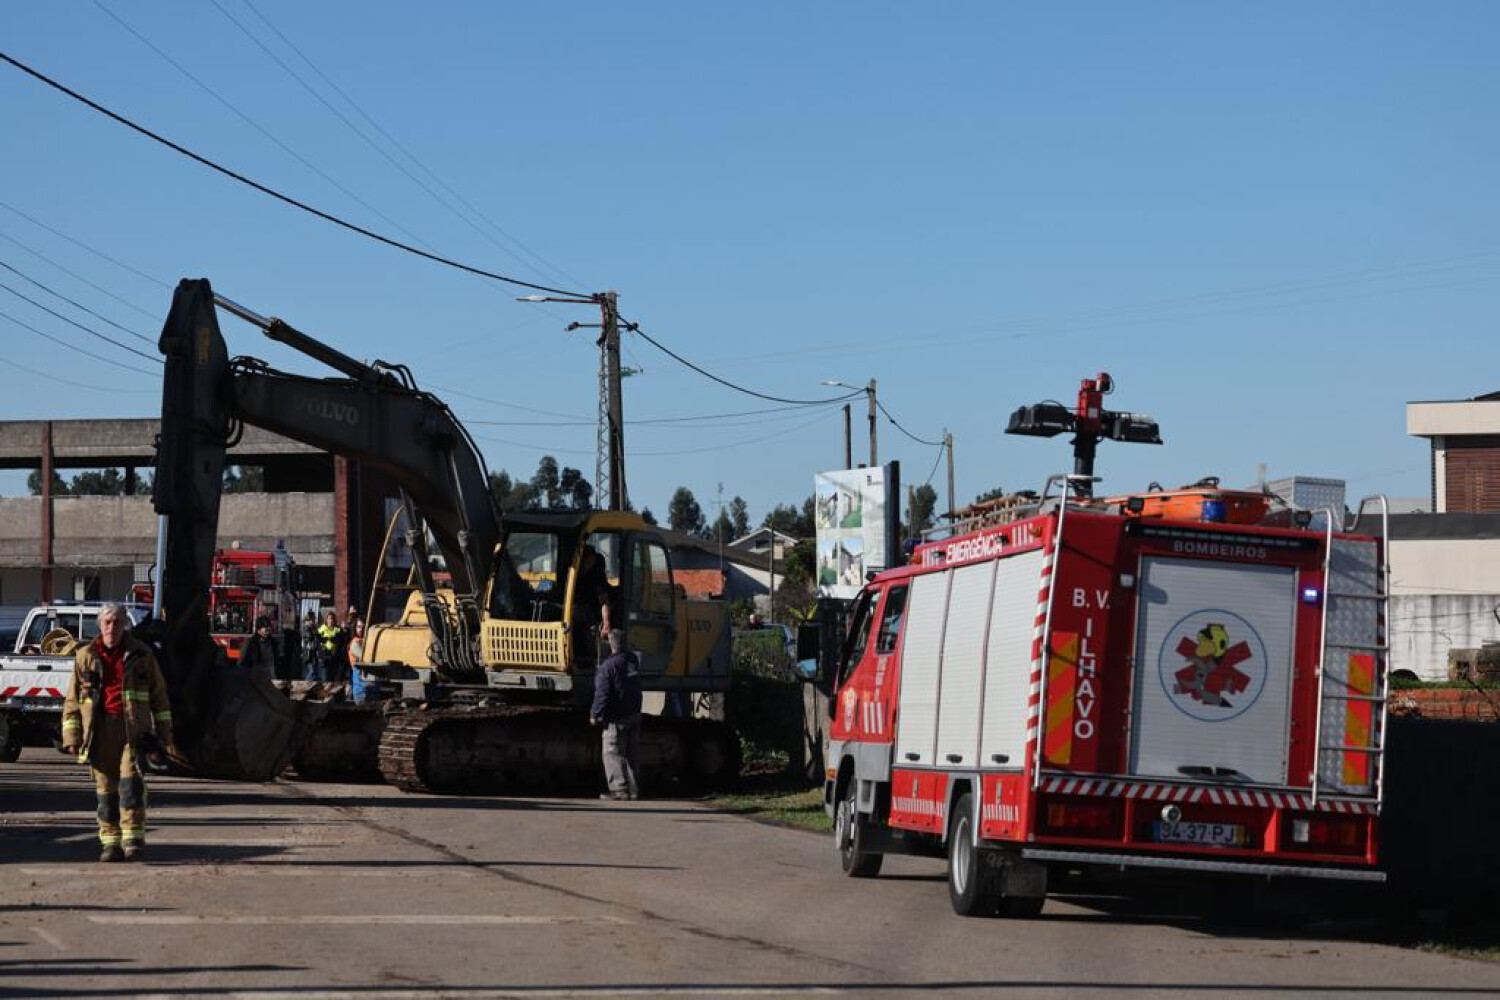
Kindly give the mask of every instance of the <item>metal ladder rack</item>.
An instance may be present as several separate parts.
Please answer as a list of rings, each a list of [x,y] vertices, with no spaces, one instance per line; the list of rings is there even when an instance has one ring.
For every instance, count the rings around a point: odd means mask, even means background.
[[[1389,692],[1389,644],[1387,631],[1389,592],[1389,506],[1383,494],[1361,498],[1350,533],[1356,530],[1368,504],[1379,503],[1381,527],[1376,555],[1375,578],[1372,590],[1335,590],[1335,531],[1342,521],[1342,511],[1325,510],[1327,520],[1323,569],[1323,597],[1320,658],[1317,668],[1318,682],[1311,797],[1315,806],[1322,795],[1367,798],[1370,793],[1353,793],[1338,789],[1325,789],[1324,766],[1342,766],[1344,754],[1362,754],[1369,760],[1371,789],[1377,809],[1383,802],[1384,752]],[[1325,741],[1325,701],[1370,705],[1372,709],[1368,742],[1364,745]],[[1329,631],[1330,613],[1339,602],[1373,603],[1374,642],[1330,641]],[[1329,689],[1330,655],[1371,652],[1373,661],[1371,693]],[[1347,687],[1349,679],[1346,665],[1343,680]]]

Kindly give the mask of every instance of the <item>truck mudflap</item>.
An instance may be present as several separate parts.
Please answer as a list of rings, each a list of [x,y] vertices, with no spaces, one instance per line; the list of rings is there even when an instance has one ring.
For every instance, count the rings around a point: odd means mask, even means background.
[[[1058,862],[1076,865],[1099,865],[1117,868],[1146,868],[1201,872],[1373,882],[1386,882],[1386,873],[1376,869],[1333,867],[1179,857],[1153,856],[1046,848],[1024,847],[1021,852],[1022,858],[1038,861]]]
[[[204,776],[232,780],[265,781],[273,779],[289,765],[329,706],[318,702],[289,700],[267,680],[242,671],[224,671],[219,674],[220,696],[216,702],[218,710],[197,735],[180,741],[193,769]]]

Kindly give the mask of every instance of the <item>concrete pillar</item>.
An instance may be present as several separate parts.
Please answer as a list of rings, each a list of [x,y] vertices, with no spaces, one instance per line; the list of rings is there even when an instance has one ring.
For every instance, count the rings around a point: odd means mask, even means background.
[[[352,483],[354,463],[345,457],[334,455],[334,574],[333,595],[334,607],[341,617],[357,590],[350,573],[355,560],[352,527],[357,518],[356,506],[359,494]]]
[[[54,599],[53,584],[53,503],[52,488],[53,468],[52,421],[43,421],[41,427],[41,492],[41,524],[40,535],[41,549],[40,553],[41,567],[41,601],[46,604]]]

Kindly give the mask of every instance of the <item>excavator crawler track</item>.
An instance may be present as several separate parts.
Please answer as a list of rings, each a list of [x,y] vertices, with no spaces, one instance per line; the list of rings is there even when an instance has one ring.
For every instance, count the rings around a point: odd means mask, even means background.
[[[406,791],[469,794],[514,794],[526,792],[578,792],[599,787],[603,777],[599,731],[576,709],[542,706],[505,706],[497,707],[416,707],[390,714],[379,742],[379,770],[387,782]],[[638,757],[642,782],[647,789],[712,787],[732,780],[739,772],[738,738],[726,724],[707,720],[648,716],[644,717]]]

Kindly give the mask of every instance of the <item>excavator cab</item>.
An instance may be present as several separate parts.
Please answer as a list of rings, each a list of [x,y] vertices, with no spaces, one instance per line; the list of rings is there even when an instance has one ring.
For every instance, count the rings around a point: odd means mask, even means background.
[[[497,575],[491,586],[482,633],[482,658],[488,670],[499,673],[499,682],[528,684],[543,675],[592,671],[606,650],[600,630],[607,615],[611,627],[624,629],[631,646],[641,654],[643,677],[665,675],[673,665],[678,629],[676,592],[669,555],[658,532],[632,512],[534,512],[507,515],[497,561],[514,572]],[[507,593],[497,591],[506,576],[512,580]]]

